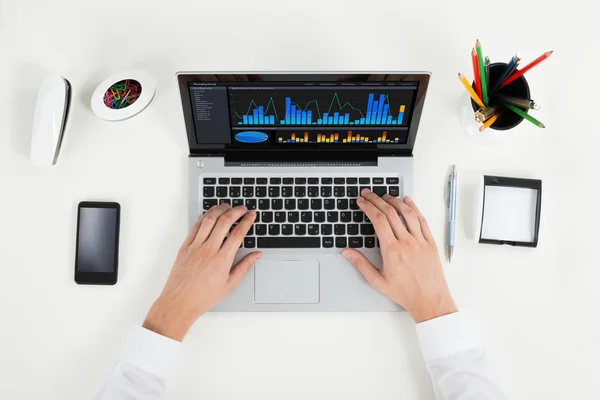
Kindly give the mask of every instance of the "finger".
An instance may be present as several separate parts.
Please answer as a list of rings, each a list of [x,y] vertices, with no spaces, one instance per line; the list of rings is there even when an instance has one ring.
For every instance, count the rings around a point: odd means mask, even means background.
[[[256,211],[251,211],[246,213],[240,222],[230,233],[228,237],[223,244],[221,251],[225,252],[231,263],[235,255],[256,218]]]
[[[422,233],[426,241],[433,243],[435,242],[427,221],[418,208],[415,202],[408,196],[404,198],[405,204],[415,211],[417,215]]]
[[[220,216],[222,215],[231,209],[231,207],[228,203],[224,203],[214,208],[210,213],[207,213],[203,216],[198,233],[194,242],[196,244],[201,244],[205,242],[209,237]]]
[[[226,285],[227,290],[230,291],[237,287],[242,278],[243,278],[254,265],[258,259],[259,259],[263,256],[263,252],[257,251],[247,255],[234,266],[231,271],[228,281]]]
[[[205,215],[212,211],[216,206],[212,206],[205,212],[201,215],[195,223],[192,228],[182,245],[182,247],[186,247],[190,246],[193,242],[197,235],[202,221]]]
[[[367,189],[363,189],[361,193],[362,196],[376,207],[386,217],[393,232],[396,238],[400,238],[408,233],[403,225],[399,215],[397,211],[389,204],[376,194]]]
[[[246,207],[242,206],[238,206],[231,209],[226,212],[220,216],[215,226],[214,227],[210,236],[205,242],[208,243],[212,246],[219,248],[222,246],[223,242],[230,231],[234,223],[244,216],[248,211]]]
[[[347,248],[342,251],[342,255],[348,259],[365,278],[372,287],[379,291],[383,289],[385,281],[380,271],[359,251],[354,249]]]
[[[383,198],[390,205],[401,215],[405,222],[409,233],[413,236],[419,239],[424,239],[422,232],[419,220],[416,212],[410,207],[401,200],[392,196],[385,194]]]

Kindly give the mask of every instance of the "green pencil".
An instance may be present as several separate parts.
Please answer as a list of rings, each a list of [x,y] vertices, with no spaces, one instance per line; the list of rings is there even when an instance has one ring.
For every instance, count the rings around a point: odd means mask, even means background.
[[[485,65],[482,53],[481,44],[477,38],[476,45],[476,50],[478,57],[478,62],[480,73],[481,84],[482,96],[482,100],[486,107],[488,106],[488,100],[487,79],[486,74]]]
[[[511,104],[507,103],[503,103],[504,106],[512,111],[518,115],[524,118],[540,128],[545,128],[545,125],[530,115],[519,108]]]

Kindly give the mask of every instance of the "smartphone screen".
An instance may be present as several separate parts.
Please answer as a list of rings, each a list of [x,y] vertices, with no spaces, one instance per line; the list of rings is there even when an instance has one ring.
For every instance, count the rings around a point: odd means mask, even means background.
[[[119,238],[120,204],[112,202],[80,202],[78,209],[78,215],[75,272],[75,281],[79,284],[113,284],[117,283]]]

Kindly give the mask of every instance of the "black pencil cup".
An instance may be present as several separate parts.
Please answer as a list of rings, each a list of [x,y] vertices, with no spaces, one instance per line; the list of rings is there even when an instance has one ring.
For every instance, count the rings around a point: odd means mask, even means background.
[[[493,106],[499,104],[501,112],[498,118],[490,127],[491,129],[502,130],[508,130],[514,128],[522,122],[523,118],[501,105],[496,95],[499,94],[521,98],[530,99],[530,91],[529,86],[524,76],[520,77],[511,83],[500,89],[494,92],[493,88],[505,69],[506,63],[499,62],[490,64],[489,78],[488,106]],[[475,112],[479,109],[478,105],[471,99],[471,104]],[[475,90],[475,84],[473,81],[473,87]],[[526,112],[529,110],[523,110]]]

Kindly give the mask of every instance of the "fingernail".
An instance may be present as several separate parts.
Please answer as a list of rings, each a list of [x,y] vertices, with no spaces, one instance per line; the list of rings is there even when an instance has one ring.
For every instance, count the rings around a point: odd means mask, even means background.
[[[366,193],[370,193],[372,192],[368,189],[366,188],[361,192]]]
[[[408,202],[413,202],[411,198],[408,196],[407,195],[404,199],[405,203]]]
[[[358,197],[356,201],[358,202],[356,203],[361,203],[365,201],[362,197]]]
[[[352,252],[349,250],[346,249],[342,251],[342,255],[346,258],[350,260],[352,255]]]

